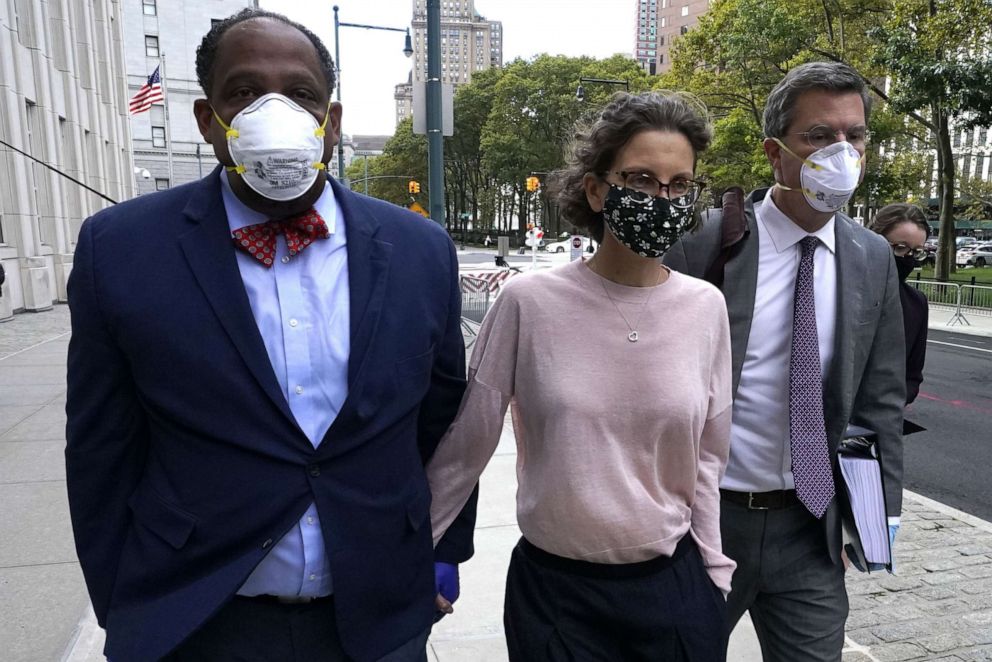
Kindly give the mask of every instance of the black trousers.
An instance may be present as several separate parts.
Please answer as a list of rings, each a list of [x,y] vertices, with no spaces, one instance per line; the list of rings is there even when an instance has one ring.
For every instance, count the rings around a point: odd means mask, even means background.
[[[235,597],[175,650],[164,658],[163,662],[349,662],[353,661],[342,648],[335,620],[333,598],[324,598],[310,603],[289,605],[250,598]],[[426,645],[429,629],[382,658],[379,662],[426,662]]]
[[[724,662],[727,652],[726,604],[723,595],[706,574],[699,551],[689,535],[684,537],[671,558],[662,557],[642,563],[617,565],[591,563],[554,556],[521,539],[512,554],[507,580],[504,619],[510,662],[683,662]]]

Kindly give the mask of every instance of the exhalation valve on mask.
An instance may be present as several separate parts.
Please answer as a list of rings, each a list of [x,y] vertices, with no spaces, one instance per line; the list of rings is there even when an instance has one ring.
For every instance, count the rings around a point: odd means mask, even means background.
[[[265,198],[276,201],[288,201],[302,196],[314,183],[320,170],[327,168],[323,162],[325,128],[329,117],[329,105],[323,123],[319,124],[312,114],[288,98],[278,93],[269,93],[259,98],[238,113],[228,126],[214,111],[215,120],[225,129],[229,151],[235,167],[228,166],[227,170],[239,173],[247,186]]]

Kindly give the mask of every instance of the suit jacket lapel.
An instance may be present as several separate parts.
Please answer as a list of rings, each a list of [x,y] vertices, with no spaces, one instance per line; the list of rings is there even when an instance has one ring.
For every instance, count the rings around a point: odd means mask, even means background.
[[[354,408],[360,403],[362,377],[386,297],[386,285],[393,245],[376,238],[379,227],[379,223],[357,196],[342,187],[334,180],[330,180],[337,200],[340,205],[347,224],[347,247],[350,296],[350,352],[348,370],[349,394],[343,409]]]
[[[220,187],[218,169],[198,184],[198,189],[192,196],[183,213],[193,222],[193,228],[178,238],[193,274],[222,325],[250,371],[263,389],[288,419],[296,426],[296,421],[280,388],[254,318],[237,263],[236,254],[231,240]]]
[[[724,272],[723,291],[727,303],[730,326],[733,362],[733,392],[736,397],[747,347],[752,320],[756,292],[758,265],[758,246],[759,238],[753,205],[764,197],[765,190],[759,190],[751,194],[746,201],[744,209],[748,227],[748,235],[734,247],[736,253],[727,261]]]
[[[828,369],[824,392],[824,411],[829,437],[833,443],[846,427],[845,403],[850,403],[851,399],[844,391],[850,383],[853,368],[854,340],[852,336],[856,322],[863,307],[863,283],[868,282],[868,260],[864,246],[858,243],[846,217],[838,213],[835,220],[835,229],[837,288],[837,297],[834,346],[831,364]]]

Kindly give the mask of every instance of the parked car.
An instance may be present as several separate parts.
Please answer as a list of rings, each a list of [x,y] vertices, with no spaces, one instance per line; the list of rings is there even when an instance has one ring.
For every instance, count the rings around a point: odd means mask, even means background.
[[[570,251],[572,237],[565,238],[567,239],[546,244],[545,249],[548,253],[562,253]],[[582,249],[584,252],[588,249],[590,240],[586,237],[582,236]]]
[[[958,251],[956,260],[957,266],[962,267],[967,266],[984,267],[988,265],[992,265],[992,243],[986,243],[984,244],[976,244],[967,249],[963,249]]]

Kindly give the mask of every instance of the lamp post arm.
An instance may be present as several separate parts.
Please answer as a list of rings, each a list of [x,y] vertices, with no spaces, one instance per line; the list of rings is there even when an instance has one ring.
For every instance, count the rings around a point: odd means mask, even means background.
[[[382,30],[400,32],[406,32],[407,28],[399,28],[362,24],[341,22],[337,24],[343,27],[350,27],[367,29]]]
[[[595,83],[611,84],[616,85],[623,85],[625,89],[629,91],[629,81],[625,80],[610,79],[592,78],[588,78],[582,77],[579,79],[580,83],[586,82]]]

